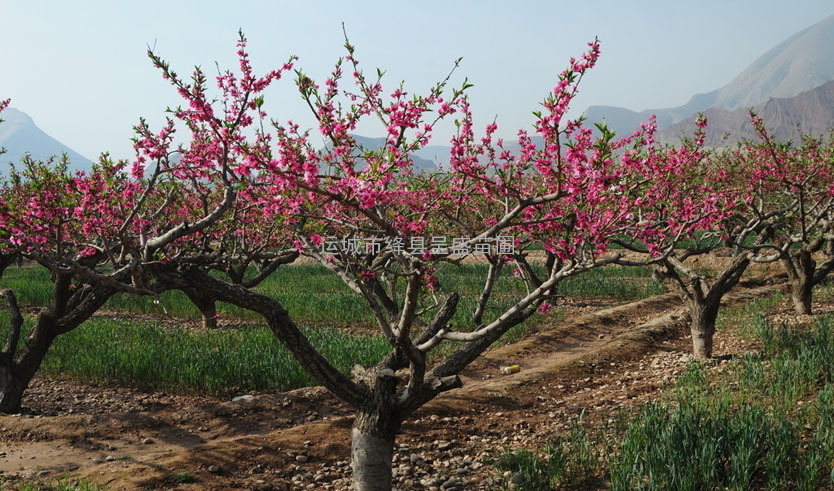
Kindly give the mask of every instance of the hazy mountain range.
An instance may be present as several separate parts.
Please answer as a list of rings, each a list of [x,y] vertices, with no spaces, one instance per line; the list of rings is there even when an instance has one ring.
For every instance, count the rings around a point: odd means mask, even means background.
[[[672,108],[650,109],[638,112],[615,106],[590,106],[584,113],[590,123],[605,121],[608,127],[623,136],[639,128],[641,123],[646,121],[651,114],[656,114],[659,128],[666,128],[699,112],[712,108],[731,110],[759,105],[771,98],[789,98],[819,86],[834,79],[834,16],[830,16],[815,24],[795,34],[763,54],[727,85],[711,92],[695,95],[684,105]]]
[[[18,162],[27,153],[37,160],[45,160],[52,156],[59,156],[65,153],[69,156],[71,169],[89,169],[92,164],[90,160],[70,148],[38,128],[30,116],[20,110],[10,107],[0,113],[0,117],[3,121],[0,125],[0,147],[5,147],[6,153],[0,155],[0,174],[9,162]]]
[[[681,136],[691,136],[694,129],[694,115],[704,111],[709,120],[707,145],[715,146],[732,144],[742,138],[755,138],[746,109],[753,106],[776,138],[782,140],[796,140],[798,129],[818,135],[834,127],[834,82],[834,63],[834,15],[821,21],[795,34],[763,54],[725,86],[707,93],[694,95],[686,104],[672,108],[651,109],[638,112],[616,106],[590,106],[585,113],[589,123],[605,122],[617,135],[624,136],[639,128],[651,114],[656,114],[660,131],[659,139],[673,143]],[[30,117],[20,110],[9,108],[0,115],[5,121],[0,126],[0,147],[6,147],[7,153],[0,156],[0,174],[10,160],[16,162],[28,151],[35,159],[45,159],[53,155],[68,154],[73,169],[89,169],[91,161],[39,129]],[[416,167],[429,171],[448,166],[450,146],[432,145],[415,152],[413,156]],[[354,135],[366,149],[377,149],[384,144],[384,139]],[[507,140],[506,147],[514,152],[518,150],[518,145]]]
[[[765,103],[756,105],[753,109],[762,119],[771,137],[778,141],[792,141],[800,144],[802,133],[819,137],[828,135],[834,127],[834,80],[820,86],[790,98],[772,98]],[[708,121],[705,145],[713,147],[730,146],[743,139],[758,140],[759,138],[751,124],[748,109],[739,108],[732,111],[718,108],[711,108],[703,112]],[[658,140],[675,143],[682,137],[692,137],[695,129],[695,115],[661,130]]]

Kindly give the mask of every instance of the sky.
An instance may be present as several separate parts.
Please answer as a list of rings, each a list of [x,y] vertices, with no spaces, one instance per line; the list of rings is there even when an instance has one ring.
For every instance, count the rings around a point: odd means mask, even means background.
[[[238,28],[248,36],[252,64],[258,73],[281,66],[291,54],[300,58],[296,66],[319,82],[324,80],[343,51],[342,22],[365,71],[386,70],[385,87],[392,92],[402,80],[410,93],[422,93],[446,75],[456,58],[464,58],[452,81],[458,85],[466,78],[475,85],[468,91],[478,127],[497,120],[500,135],[508,137],[533,124],[533,114],[572,55],[577,57],[597,35],[603,49],[597,67],[587,74],[569,114],[575,118],[590,105],[615,105],[637,110],[675,106],[686,103],[690,96],[722,87],[767,50],[798,31],[834,14],[831,0],[794,0],[787,11],[782,0],[707,0],[687,2],[665,0],[529,1],[359,1],[273,2],[249,0],[227,1],[37,1],[1,0],[0,99],[12,98],[12,106],[30,115],[41,129],[92,160],[105,151],[118,158],[132,158],[132,128],[142,116],[158,129],[165,117],[165,108],[180,104],[177,96],[144,54],[150,45],[182,75],[197,65],[216,75],[216,66],[233,69]],[[272,118],[312,126],[313,120],[289,79],[285,78],[266,92],[266,107]],[[431,144],[446,144],[453,129],[440,127]],[[380,127],[359,127],[365,136],[383,136]]]

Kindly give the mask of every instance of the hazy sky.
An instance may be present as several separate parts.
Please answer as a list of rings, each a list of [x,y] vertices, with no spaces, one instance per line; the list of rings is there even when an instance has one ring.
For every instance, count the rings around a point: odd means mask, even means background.
[[[324,80],[336,59],[344,54],[341,23],[345,24],[364,69],[386,68],[389,92],[403,79],[411,92],[423,92],[446,74],[455,58],[464,57],[456,78],[458,84],[466,76],[476,85],[469,91],[477,120],[483,125],[497,116],[501,135],[509,136],[532,123],[532,114],[572,55],[579,55],[596,35],[602,40],[602,55],[597,67],[587,75],[572,111],[576,116],[591,104],[619,105],[636,110],[681,105],[693,94],[722,87],[761,54],[794,33],[834,13],[832,0],[706,0],[687,2],[666,0],[528,1],[350,1],[282,2],[250,1],[40,1],[0,0],[2,25],[0,98],[12,97],[12,106],[28,113],[43,130],[91,159],[106,150],[118,157],[132,157],[132,127],[142,115],[158,126],[166,106],[178,104],[177,96],[145,57],[146,46],[153,44],[181,75],[198,64],[215,74],[214,61],[222,67],[234,67],[234,45],[239,27],[248,35],[253,66],[260,72],[278,66],[292,54],[300,56],[298,65],[316,80]],[[272,117],[310,124],[311,119],[287,77],[269,91],[266,99]],[[445,144],[449,131],[436,135],[433,144]]]

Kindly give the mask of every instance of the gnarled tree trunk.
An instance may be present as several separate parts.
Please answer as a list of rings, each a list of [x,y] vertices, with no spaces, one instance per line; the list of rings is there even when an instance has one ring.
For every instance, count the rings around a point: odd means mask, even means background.
[[[690,327],[693,345],[693,355],[696,359],[705,360],[712,357],[713,347],[713,341],[715,330],[715,325],[720,304],[720,297],[716,299],[711,299],[709,305],[706,302],[699,304],[694,303],[689,306],[691,320]]]
[[[373,391],[361,404],[357,411],[352,430],[351,458],[353,471],[353,485],[355,491],[387,491],[391,489],[393,451],[395,438],[402,421],[397,409],[393,406],[396,396],[396,386],[397,382],[392,369],[377,369],[368,371],[364,381],[368,386],[373,387]]]
[[[47,314],[41,314],[35,327],[30,334],[15,360],[9,353],[4,353],[4,363],[0,370],[0,413],[16,413],[20,411],[23,394],[40,366],[55,337],[56,324],[53,318]]]
[[[802,315],[808,315],[812,313],[812,293],[814,284],[816,263],[812,257],[812,253],[804,248],[792,253],[786,254],[782,257],[782,262],[787,272],[791,285],[791,295],[796,313]]]
[[[358,413],[352,431],[351,456],[353,472],[353,483],[355,491],[386,491],[391,490],[393,449],[397,428],[391,428],[379,425],[378,420],[372,416],[364,413]]]
[[[25,385],[17,375],[17,368],[13,356],[16,351],[23,321],[14,293],[10,290],[2,291],[2,296],[6,298],[10,313],[9,330],[5,347],[0,354],[0,413],[10,413],[19,412],[20,402]]]
[[[490,331],[489,336],[470,344],[468,349],[461,350],[427,375],[421,371],[421,381],[409,384],[408,388],[398,391],[396,370],[409,366],[409,359],[398,348],[371,370],[358,367],[355,381],[340,372],[318,353],[300,331],[279,302],[238,285],[231,285],[211,277],[198,268],[157,265],[156,277],[169,288],[194,288],[204,295],[261,314],[276,336],[306,370],[337,396],[357,410],[352,432],[352,456],[354,476],[354,488],[358,490],[391,490],[391,467],[395,437],[403,420],[439,393],[461,386],[460,378],[455,375],[503,332],[532,315],[538,305],[532,305],[525,311],[514,314],[505,329]],[[416,342],[419,344],[426,342],[447,325],[457,308],[458,296],[453,294],[445,302],[430,325]]]
[[[24,382],[20,377],[16,375],[11,362],[7,360],[0,360],[0,413],[5,414],[14,414],[20,412],[22,396],[29,382]]]
[[[689,312],[691,322],[690,327],[693,345],[693,355],[696,359],[703,360],[711,358],[713,353],[713,340],[715,332],[715,325],[722,298],[728,292],[737,284],[750,262],[750,257],[746,255],[735,256],[731,263],[716,278],[712,279],[703,277],[688,268],[680,261],[673,258],[668,259],[657,269],[657,273],[668,280],[679,289],[682,298]]]

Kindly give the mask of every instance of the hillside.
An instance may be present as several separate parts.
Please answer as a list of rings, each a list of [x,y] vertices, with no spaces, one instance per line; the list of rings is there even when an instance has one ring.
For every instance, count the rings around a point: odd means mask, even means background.
[[[817,136],[826,135],[834,126],[834,80],[819,87],[789,98],[773,98],[754,107],[754,111],[762,118],[770,134],[778,141],[800,141],[800,132]],[[708,133],[705,141],[708,146],[723,146],[732,145],[741,140],[748,139],[757,140],[758,136],[750,123],[750,118],[747,109],[741,108],[731,111],[720,109],[710,109],[704,112],[708,120]],[[659,140],[675,144],[682,136],[691,136],[695,129],[695,116],[676,123],[660,132]]]
[[[590,106],[584,114],[591,123],[605,120],[609,127],[619,135],[624,135],[639,128],[639,124],[646,121],[651,114],[656,114],[659,127],[664,128],[709,108],[731,110],[748,107],[763,103],[770,98],[788,98],[817,87],[834,79],[834,30],[834,16],[830,16],[815,24],[793,35],[763,54],[725,86],[707,93],[694,95],[686,104],[672,108],[661,108],[636,111],[614,106]]]
[[[15,108],[7,108],[0,116],[3,121],[0,125],[0,147],[5,147],[6,153],[0,156],[0,173],[6,168],[9,162],[16,162],[27,153],[31,154],[35,159],[44,160],[52,156],[59,156],[65,153],[69,156],[72,169],[89,169],[92,164],[90,160],[70,148],[38,128],[31,117],[25,113]]]

